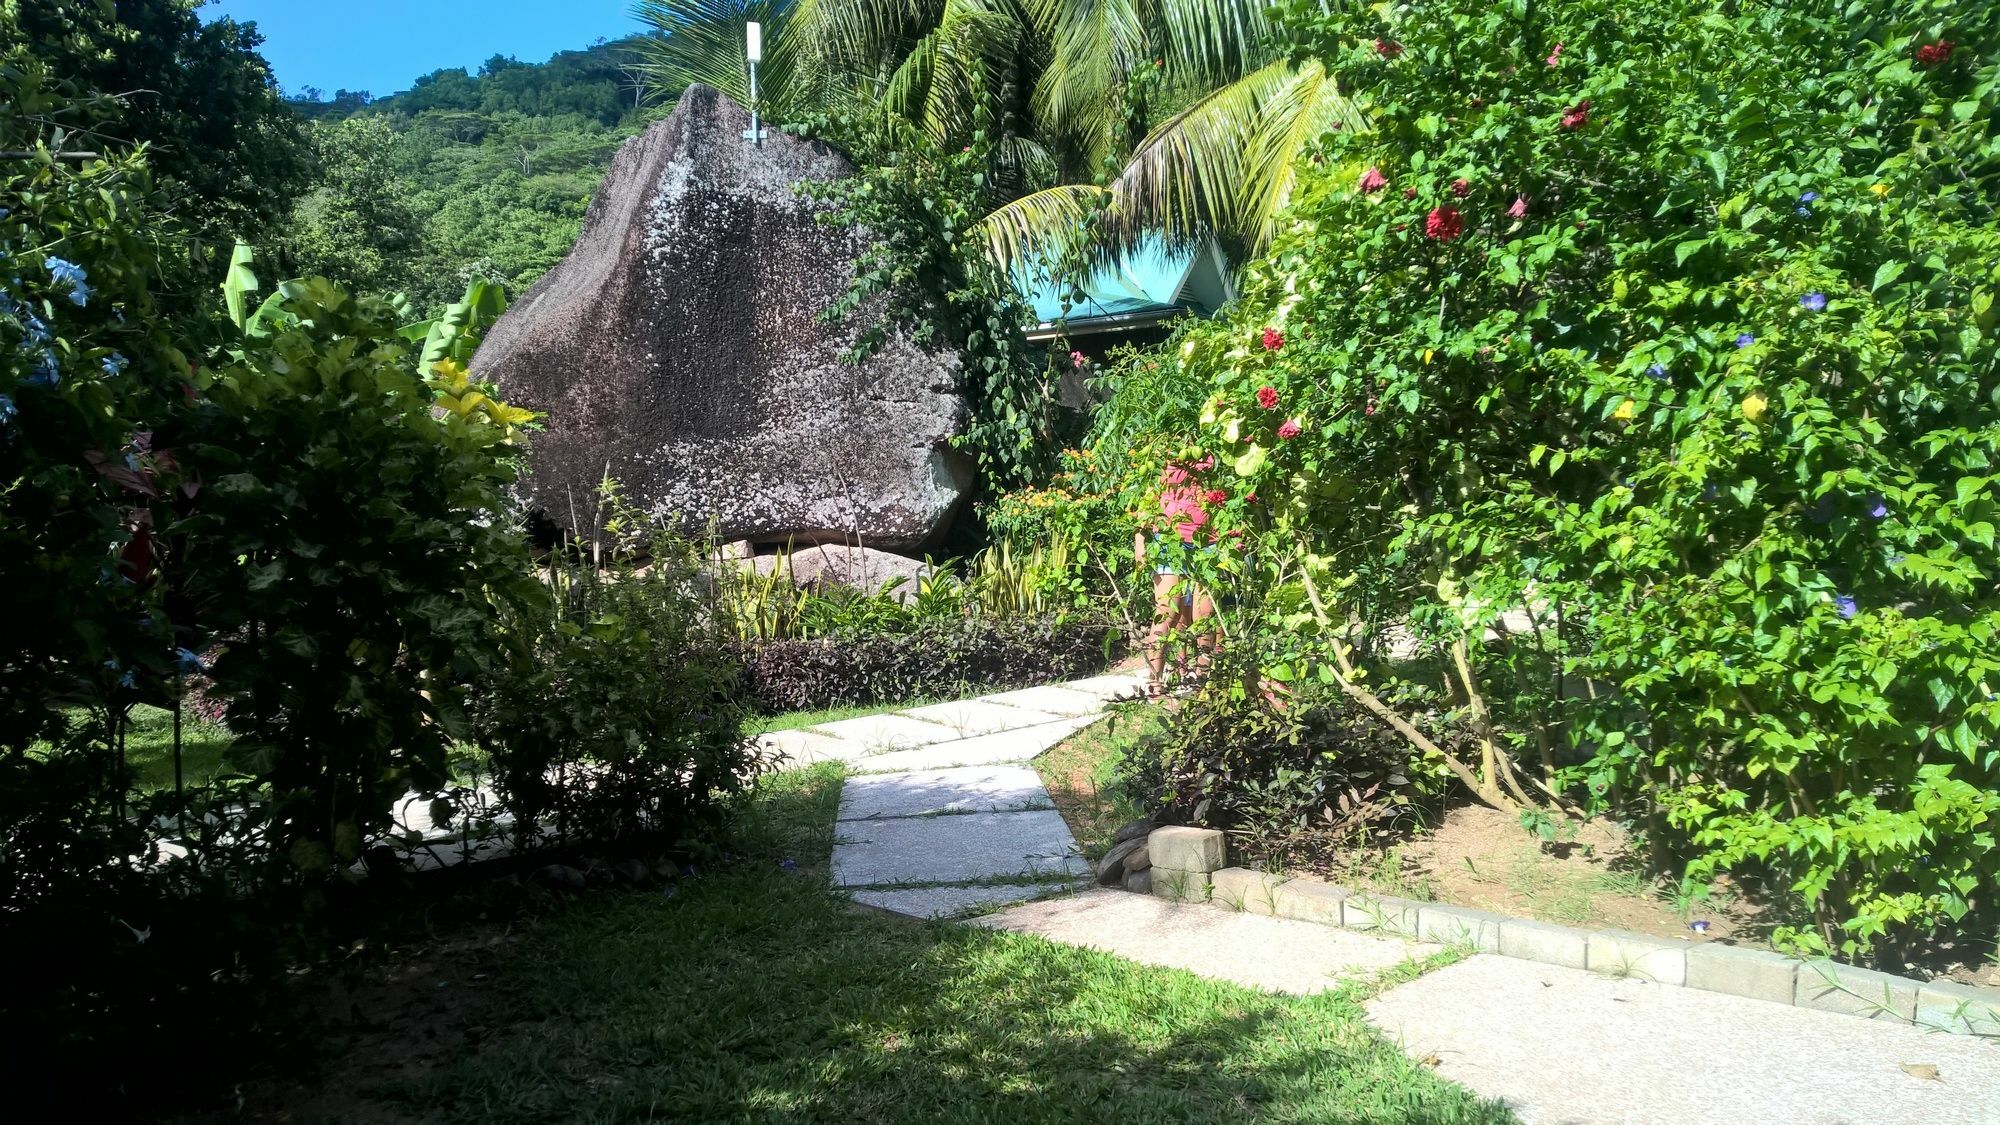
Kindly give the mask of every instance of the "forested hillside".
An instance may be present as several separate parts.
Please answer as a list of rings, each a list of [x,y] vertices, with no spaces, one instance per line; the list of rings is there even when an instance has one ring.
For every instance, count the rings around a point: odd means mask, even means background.
[[[670,107],[643,93],[632,66],[636,37],[560,53],[537,65],[495,55],[472,74],[459,67],[418,78],[410,90],[376,100],[364,92],[338,91],[330,100],[314,89],[294,103],[306,117],[319,172],[314,188],[299,198],[281,253],[287,272],[323,274],[366,292],[406,292],[420,309],[430,310],[460,294],[471,276],[496,277],[518,293],[559,260],[573,242],[592,193],[620,143]]]

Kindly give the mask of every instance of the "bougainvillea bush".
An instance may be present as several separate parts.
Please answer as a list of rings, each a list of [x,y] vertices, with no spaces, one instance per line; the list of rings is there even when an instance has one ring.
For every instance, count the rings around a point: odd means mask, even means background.
[[[1803,924],[1778,935],[1797,946],[1863,956],[1944,925],[1994,925],[2000,881],[1990,855],[2000,802],[2000,468],[2000,308],[2000,144],[1994,134],[2000,11],[1947,4],[1632,5],[1564,0],[1525,5],[1443,0],[1381,15],[1296,5],[1290,27],[1366,104],[1372,129],[1329,134],[1306,170],[1287,229],[1249,275],[1233,316],[1186,331],[1161,353],[1189,404],[1169,437],[1218,456],[1238,478],[1214,520],[1248,531],[1248,549],[1217,564],[1257,575],[1245,620],[1293,645],[1269,673],[1346,683],[1359,698],[1396,673],[1390,632],[1451,686],[1475,739],[1437,749],[1472,790],[1494,805],[1618,811],[1701,874],[1752,873],[1795,894]]]

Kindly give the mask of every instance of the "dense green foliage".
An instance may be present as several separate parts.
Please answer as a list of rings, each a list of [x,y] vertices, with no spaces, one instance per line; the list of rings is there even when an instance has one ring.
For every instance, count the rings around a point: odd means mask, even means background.
[[[518,294],[563,257],[575,239],[592,194],[621,142],[642,129],[658,112],[628,73],[634,40],[621,40],[531,64],[495,57],[473,76],[460,69],[434,71],[406,92],[372,101],[363,94],[293,103],[315,120],[309,132],[319,171],[311,190],[300,197],[278,251],[289,273],[326,275],[358,291],[384,295],[404,291],[420,311],[434,310],[478,277],[501,281]]]
[[[364,838],[387,825],[390,803],[407,791],[435,792],[449,782],[448,749],[469,736],[465,695],[507,657],[490,605],[531,600],[536,590],[523,544],[508,525],[503,490],[513,478],[510,448],[526,415],[489,400],[466,406],[470,394],[450,369],[419,373],[386,302],[356,299],[317,279],[284,285],[283,326],[251,341],[197,377],[199,403],[174,426],[177,458],[194,488],[164,529],[175,604],[198,609],[185,623],[224,643],[210,672],[246,774],[257,778],[271,838],[305,871],[355,861]]]
[[[118,97],[119,110],[77,133],[68,148],[148,146],[148,160],[162,195],[157,211],[225,246],[236,236],[261,238],[282,215],[309,175],[308,154],[297,117],[284,103],[267,64],[255,51],[262,41],[253,29],[226,17],[202,20],[198,0],[6,0],[2,28],[48,70],[52,80]]]
[[[406,326],[398,307],[315,279],[282,283],[256,308],[255,257],[239,244],[219,294],[212,274],[194,291],[190,232],[156,212],[145,159],[129,150],[69,158],[68,138],[112,120],[120,107],[52,82],[0,15],[0,256],[0,543],[15,607],[0,659],[0,951],[35,970],[0,1001],[7,1057],[52,1083],[15,1092],[31,1108],[83,1059],[144,1057],[120,1085],[60,1090],[65,1103],[170,1100],[213,1073],[180,1050],[233,1054],[258,1047],[291,972],[331,955],[372,897],[392,893],[408,836],[391,817],[408,792],[457,803],[467,757],[481,759],[527,840],[664,849],[713,827],[758,765],[740,740],[733,665],[703,641],[700,604],[685,568],[640,586],[630,577],[564,600],[536,576],[507,499],[529,413],[503,405],[460,364],[503,301],[495,287],[476,284],[436,322]],[[206,728],[199,762],[184,756],[181,696],[195,680],[228,727],[225,746]],[[126,754],[143,740],[141,771]]]
[[[695,544],[621,513],[610,524],[622,547],[642,549],[643,570],[624,560],[608,568],[552,558],[548,569],[550,597],[522,599],[504,618],[518,657],[485,681],[474,709],[479,743],[489,750],[518,835],[540,829],[547,843],[658,849],[712,839],[737,795],[770,764],[740,735],[745,708],[740,690],[740,667],[727,652],[701,596],[703,557]]]
[[[1298,10],[1313,52],[1353,87],[1374,128],[1330,133],[1268,258],[1254,265],[1234,316],[1183,334],[1108,419],[1148,418],[1154,454],[1125,478],[1143,492],[1169,457],[1217,455],[1228,482],[1195,518],[1205,535],[1242,529],[1247,551],[1222,550],[1209,575],[1253,594],[1241,626],[1290,643],[1269,675],[1333,681],[1365,705],[1396,668],[1385,633],[1407,626],[1418,656],[1445,675],[1473,737],[1435,752],[1483,799],[1506,808],[1560,800],[1637,818],[1693,872],[1767,875],[1810,908],[1815,925],[1781,937],[1855,954],[1976,913],[1989,925],[2000,902],[1989,859],[2000,792],[1996,441],[2000,412],[1995,328],[2000,20],[1959,6],[1837,4],[1645,10],[1587,0],[1496,7],[1467,0],[1378,16]]]

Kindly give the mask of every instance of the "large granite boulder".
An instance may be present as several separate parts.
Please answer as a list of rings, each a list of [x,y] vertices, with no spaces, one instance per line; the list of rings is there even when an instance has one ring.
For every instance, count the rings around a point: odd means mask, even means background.
[[[749,114],[712,88],[689,86],[671,115],[623,145],[592,203],[576,246],[496,322],[474,361],[479,377],[496,382],[510,402],[547,413],[546,430],[533,437],[524,487],[530,499],[560,526],[595,508],[590,498],[608,470],[640,508],[700,534],[714,521],[722,539],[775,543],[853,542],[890,549],[917,549],[938,538],[970,483],[970,463],[948,444],[963,422],[956,353],[918,346],[895,332],[858,366],[841,358],[878,313],[868,307],[833,325],[820,315],[847,290],[867,234],[817,222],[826,207],[797,193],[796,182],[847,177],[854,167],[835,149],[766,128],[761,148],[745,140]]]

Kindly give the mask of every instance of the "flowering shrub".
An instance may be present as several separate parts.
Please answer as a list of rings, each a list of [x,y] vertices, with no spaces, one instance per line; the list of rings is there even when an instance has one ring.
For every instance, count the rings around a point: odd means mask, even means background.
[[[1809,923],[1779,935],[1800,946],[1860,954],[1951,921],[2000,913],[1989,850],[2000,803],[2000,466],[1995,294],[2000,291],[2000,149],[1992,144],[2000,13],[1928,3],[1861,10],[1826,0],[1725,14],[1558,0],[1524,9],[1451,0],[1397,11],[1391,28],[1298,2],[1292,23],[1368,106],[1375,128],[1330,133],[1268,258],[1252,266],[1234,316],[1184,332],[1158,360],[1169,368],[1130,392],[1155,404],[1172,385],[1202,416],[1150,408],[1162,441],[1213,450],[1261,503],[1224,506],[1216,520],[1251,532],[1259,574],[1246,618],[1292,645],[1267,671],[1340,683],[1376,702],[1397,668],[1377,643],[1393,625],[1442,666],[1474,742],[1435,748],[1471,790],[1495,805],[1611,809],[1640,821],[1698,877],[1723,870],[1765,875],[1794,892]],[[1284,334],[1281,352],[1256,346],[1267,328]]]

